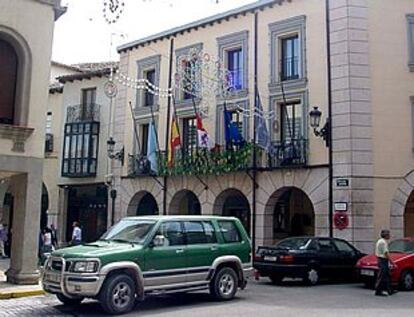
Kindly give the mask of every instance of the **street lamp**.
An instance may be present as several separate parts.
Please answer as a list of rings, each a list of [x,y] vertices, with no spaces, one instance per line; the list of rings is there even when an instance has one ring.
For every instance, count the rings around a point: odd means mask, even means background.
[[[111,159],[115,159],[120,161],[123,166],[124,164],[124,148],[117,152],[115,152],[115,147],[116,143],[114,139],[111,136],[107,141],[107,153],[109,158]]]
[[[329,205],[329,236],[333,238],[333,162],[332,141],[331,143],[332,138],[331,119],[329,114],[323,127],[318,130],[321,122],[322,113],[316,105],[309,113],[310,125],[314,132],[315,136],[320,137],[325,141],[325,144],[329,151],[328,164],[329,197],[328,201]]]
[[[313,129],[315,136],[322,137],[325,142],[327,148],[331,147],[330,146],[330,118],[327,118],[327,119],[324,126],[319,130],[317,129],[319,128],[321,119],[322,113],[318,108],[316,105],[309,113],[310,121],[310,125]]]

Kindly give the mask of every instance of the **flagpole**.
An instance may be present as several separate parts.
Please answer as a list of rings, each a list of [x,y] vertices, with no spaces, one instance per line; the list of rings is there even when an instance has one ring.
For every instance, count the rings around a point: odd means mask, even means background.
[[[256,113],[258,98],[258,88],[257,84],[258,80],[258,13],[256,10],[254,17],[254,79],[254,96],[255,100],[254,101],[253,124],[253,166],[252,189],[252,219],[252,245],[253,255],[256,251],[256,214],[257,210],[256,207],[257,173],[257,153],[256,144],[257,140],[256,133]]]
[[[133,102],[129,101],[129,105],[131,116],[133,121],[134,137],[136,139],[136,143],[138,148],[138,152],[140,156],[141,154],[141,146],[138,131],[136,126],[136,122],[133,110],[132,103]],[[134,162],[134,168],[135,166],[135,161]],[[135,156],[134,157],[134,161],[135,159],[136,160]],[[135,174],[135,169],[134,172]]]
[[[166,130],[165,139],[165,157],[168,161],[169,153],[169,141],[170,127],[171,107],[173,99],[172,97],[173,93],[172,88],[172,76],[173,62],[174,42],[174,38],[171,38],[170,43],[169,68],[168,81],[169,93],[168,97],[167,116]],[[168,181],[168,176],[165,172],[163,181],[164,185],[163,196],[163,214],[167,216],[167,203]]]

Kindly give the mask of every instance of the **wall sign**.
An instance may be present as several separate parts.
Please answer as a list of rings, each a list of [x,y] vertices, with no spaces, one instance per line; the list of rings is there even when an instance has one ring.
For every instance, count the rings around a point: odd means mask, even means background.
[[[346,202],[338,202],[334,203],[334,210],[338,212],[347,212],[348,210],[348,203]]]
[[[337,187],[349,187],[349,179],[345,178],[338,178],[340,179],[336,179],[336,183]]]

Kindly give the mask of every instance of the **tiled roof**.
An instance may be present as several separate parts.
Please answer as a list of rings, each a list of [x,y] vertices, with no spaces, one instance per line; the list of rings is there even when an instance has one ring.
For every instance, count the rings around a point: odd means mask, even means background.
[[[75,67],[81,70],[81,72],[77,74],[66,75],[58,77],[57,80],[61,83],[72,82],[76,80],[90,79],[94,77],[101,77],[109,75],[112,69],[117,69],[119,64],[118,62],[101,62],[97,63],[85,63],[70,65],[73,67]]]
[[[258,0],[256,2],[218,14],[193,22],[180,26],[143,38],[129,43],[124,44],[118,47],[118,53],[132,49],[149,42],[158,40],[162,39],[166,37],[174,36],[177,34],[194,28],[203,27],[207,25],[212,24],[218,21],[249,12],[249,11],[253,12],[258,9],[262,9],[266,7],[270,7],[277,4],[281,4],[285,1],[292,1],[290,0]]]

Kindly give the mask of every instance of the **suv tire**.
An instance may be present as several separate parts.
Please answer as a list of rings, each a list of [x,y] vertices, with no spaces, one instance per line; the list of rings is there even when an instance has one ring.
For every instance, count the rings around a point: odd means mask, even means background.
[[[210,294],[215,298],[222,301],[229,300],[233,299],[237,291],[238,285],[238,277],[236,272],[232,268],[228,267],[222,267],[215,274],[213,279],[210,283]]]
[[[57,294],[56,295],[57,299],[62,303],[66,305],[72,306],[77,305],[78,305],[82,302],[84,298],[83,297],[79,297],[71,298],[59,293]]]
[[[99,301],[104,311],[109,314],[122,314],[126,313],[130,311],[134,308],[135,304],[136,292],[134,280],[130,276],[126,274],[120,274],[118,275],[113,275],[106,279],[102,287],[99,297]]]

